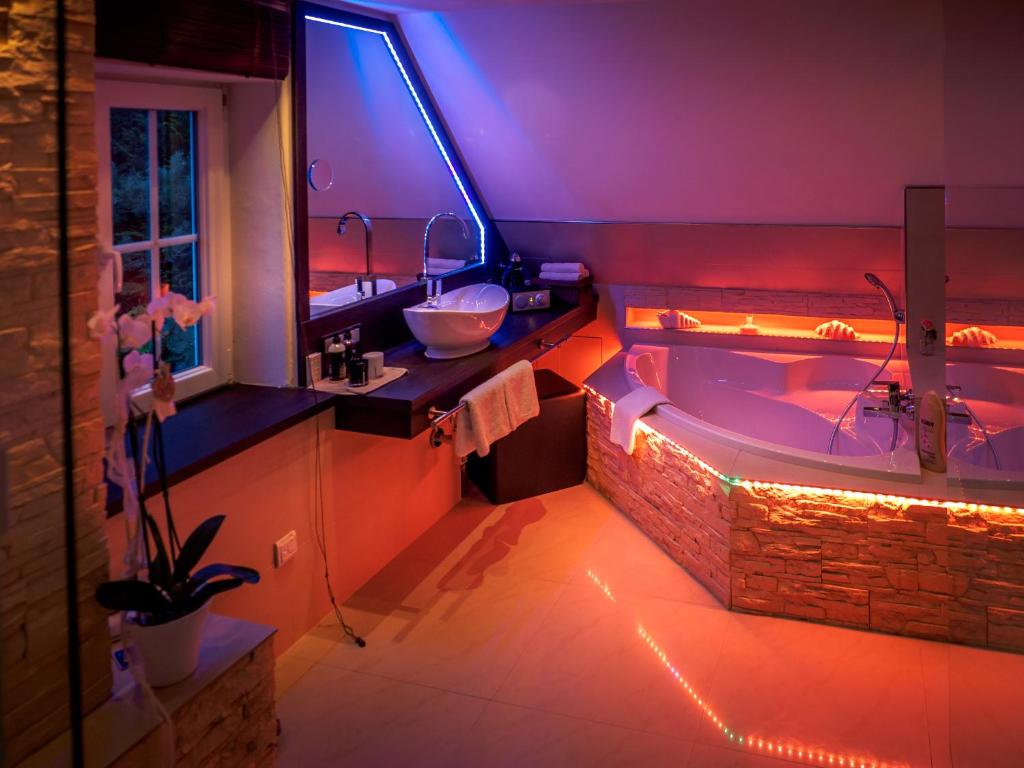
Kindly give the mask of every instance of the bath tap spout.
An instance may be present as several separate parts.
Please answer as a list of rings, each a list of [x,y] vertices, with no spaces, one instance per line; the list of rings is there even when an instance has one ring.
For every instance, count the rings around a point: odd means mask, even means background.
[[[339,220],[337,226],[337,233],[339,237],[346,233],[346,222],[351,219],[358,219],[364,224],[364,240],[365,254],[366,274],[370,276],[373,272],[373,233],[371,220],[365,215],[354,211],[350,211],[342,215]]]

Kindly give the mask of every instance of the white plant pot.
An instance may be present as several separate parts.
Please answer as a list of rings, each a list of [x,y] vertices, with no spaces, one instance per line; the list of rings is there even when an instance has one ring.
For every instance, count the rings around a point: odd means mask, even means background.
[[[189,677],[197,668],[203,630],[209,611],[210,602],[206,602],[200,609],[167,623],[149,626],[142,626],[128,619],[128,635],[144,667],[146,679],[152,687],[163,687],[175,684]]]

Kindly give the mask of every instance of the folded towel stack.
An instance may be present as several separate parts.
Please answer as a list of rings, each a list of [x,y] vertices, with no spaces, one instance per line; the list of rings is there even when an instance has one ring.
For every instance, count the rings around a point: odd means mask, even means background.
[[[481,457],[488,454],[492,443],[509,434],[527,420],[539,415],[540,409],[533,369],[527,361],[520,361],[470,391],[460,400],[466,404],[466,410],[459,416],[455,436],[455,448],[457,456],[464,457],[475,450]]]
[[[579,262],[547,262],[542,264],[539,277],[541,280],[545,280],[569,282],[576,282],[590,275],[585,265]]]
[[[428,274],[433,275],[441,274],[465,267],[466,261],[458,259],[436,258],[432,257],[427,260],[427,266]]]

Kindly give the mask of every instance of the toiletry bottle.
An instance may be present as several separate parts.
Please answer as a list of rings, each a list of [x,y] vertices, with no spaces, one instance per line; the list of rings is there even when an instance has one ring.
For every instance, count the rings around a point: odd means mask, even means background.
[[[345,365],[346,349],[341,339],[338,335],[334,335],[326,350],[329,372],[329,378],[333,381],[342,381],[345,377]]]
[[[944,401],[933,391],[928,391],[922,397],[915,410],[916,444],[920,462],[924,468],[937,473],[945,473],[947,455],[946,448],[946,413]]]
[[[352,335],[350,331],[345,331],[343,335],[342,345],[343,349],[345,367],[347,372],[350,361],[359,354],[357,346],[353,340]]]

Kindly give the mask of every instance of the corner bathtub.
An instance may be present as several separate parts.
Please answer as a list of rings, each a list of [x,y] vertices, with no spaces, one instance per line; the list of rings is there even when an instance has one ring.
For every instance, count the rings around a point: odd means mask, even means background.
[[[648,385],[661,390],[671,401],[647,419],[682,444],[699,444],[706,454],[703,458],[729,476],[914,496],[922,494],[922,473],[914,446],[912,424],[905,418],[895,426],[890,418],[865,416],[864,405],[884,406],[884,396],[864,394],[848,412],[830,455],[827,448],[835,423],[853,396],[877,369],[880,361],[846,356],[769,353],[689,346],[637,345],[630,347],[612,367],[621,370],[621,377],[595,375],[592,385],[600,381],[613,401],[633,389]],[[949,382],[958,384],[964,400],[988,431],[991,447],[976,424],[950,423],[948,432],[950,459],[949,485],[1024,491],[1024,371],[963,363],[949,365]],[[879,379],[897,381],[903,390],[912,386],[905,361],[893,360]],[[950,496],[933,488],[932,495]]]
[[[922,472],[907,427],[899,425],[893,450],[893,420],[863,416],[866,395],[846,416],[833,456],[826,451],[835,420],[879,364],[875,360],[835,355],[780,354],[689,346],[636,345],[610,359],[587,380],[588,481],[727,607],[750,612],[1024,652],[1024,569],[1024,473],[1020,473],[1024,372],[971,364],[949,365],[949,380],[963,387],[961,395],[988,429],[1001,469],[987,465],[993,454],[975,424],[950,426],[951,474]],[[640,419],[635,452],[627,454],[609,438],[615,402],[640,386],[655,386],[672,400]],[[905,364],[895,361],[884,375],[906,387],[909,383]]]

